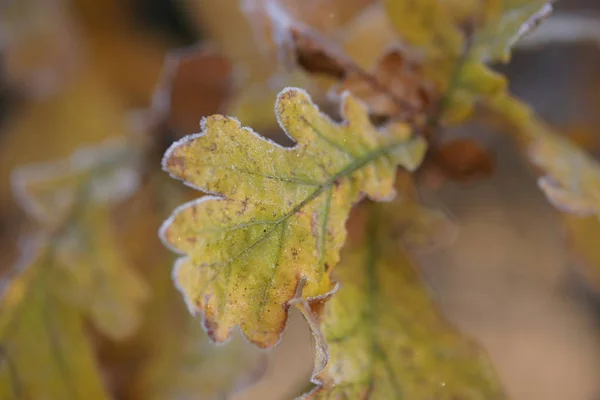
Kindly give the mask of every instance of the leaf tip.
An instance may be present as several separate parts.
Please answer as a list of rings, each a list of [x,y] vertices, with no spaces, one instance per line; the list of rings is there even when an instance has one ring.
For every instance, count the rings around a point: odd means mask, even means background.
[[[286,109],[289,105],[305,103],[315,106],[310,95],[307,91],[301,88],[295,87],[286,87],[280,91],[275,102],[275,113],[281,125],[281,117],[286,111]]]
[[[340,112],[344,120],[350,121],[356,120],[359,116],[362,120],[369,121],[369,113],[367,105],[361,100],[355,96],[348,90],[344,90],[340,96]]]

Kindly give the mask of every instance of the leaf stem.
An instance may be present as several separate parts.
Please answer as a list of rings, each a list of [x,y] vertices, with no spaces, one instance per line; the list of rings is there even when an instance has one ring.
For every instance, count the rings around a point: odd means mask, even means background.
[[[465,46],[463,51],[458,58],[456,62],[449,80],[448,87],[440,99],[436,108],[436,112],[428,118],[426,125],[429,128],[437,128],[440,126],[442,117],[450,102],[451,97],[457,89],[459,85],[464,67],[467,63],[473,45],[474,39],[472,34],[467,34]]]

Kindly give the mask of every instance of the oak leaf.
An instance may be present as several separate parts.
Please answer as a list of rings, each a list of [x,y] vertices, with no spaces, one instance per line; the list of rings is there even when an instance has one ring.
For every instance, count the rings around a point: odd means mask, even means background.
[[[190,136],[174,144],[165,154],[163,166],[173,177],[201,190],[222,196],[207,196],[179,207],[161,228],[161,235],[166,245],[183,256],[176,263],[173,275],[192,312],[202,314],[204,327],[216,342],[227,341],[234,327],[239,326],[247,338],[259,347],[270,347],[277,343],[287,318],[288,301],[295,297],[298,284],[304,282],[304,297],[311,298],[327,294],[333,287],[329,274],[339,259],[338,252],[345,239],[344,223],[351,208],[364,194],[375,200],[390,200],[394,195],[394,179],[397,164],[413,171],[419,165],[425,150],[424,140],[412,136],[408,126],[395,124],[380,132],[371,125],[366,108],[350,95],[344,95],[342,112],[347,122],[337,125],[318,110],[304,90],[289,88],[280,93],[275,107],[282,128],[297,143],[294,147],[284,148],[262,138],[232,118],[216,115],[203,120],[203,133]]]
[[[582,216],[600,215],[600,164],[584,151],[573,143],[569,138],[554,131],[541,121],[526,104],[507,94],[495,96],[484,103],[490,109],[498,116],[501,123],[505,124],[518,142],[522,144],[525,153],[529,160],[539,171],[538,185],[552,204],[561,211]]]
[[[324,304],[312,305],[301,304],[301,309],[309,321],[317,342],[317,355],[313,380],[318,386],[302,398],[309,399],[349,398],[354,399],[393,399],[406,398],[418,400],[439,399],[491,400],[504,398],[490,363],[474,343],[462,337],[450,327],[437,310],[430,294],[411,263],[409,255],[401,243],[407,235],[424,239],[427,234],[435,234],[440,220],[438,214],[428,215],[433,211],[417,203],[409,192],[407,197],[400,196],[390,204],[366,204],[358,209],[351,219],[358,220],[352,224],[358,232],[352,236],[342,251],[342,258],[334,276],[340,281],[340,290]],[[428,241],[419,241],[425,245],[429,245]]]
[[[141,277],[129,267],[113,234],[110,219],[110,205],[127,197],[136,189],[138,182],[136,153],[126,140],[114,139],[97,146],[79,149],[68,158],[52,162],[22,166],[14,170],[12,176],[15,195],[20,204],[40,228],[40,234],[46,239],[55,273],[61,277],[55,284],[61,288],[60,295],[86,313],[100,331],[113,338],[120,339],[133,334],[140,321],[140,308],[147,297],[147,288]]]
[[[88,339],[85,329],[85,320],[79,310],[62,301],[57,290],[53,285],[57,280],[53,275],[54,267],[48,260],[47,248],[33,249],[34,259],[26,262],[27,266],[12,279],[2,293],[2,301],[0,305],[0,399],[29,398],[56,400],[74,398],[84,398],[92,400],[108,400],[94,357],[93,349]]]
[[[384,4],[401,40],[423,53],[424,76],[434,82],[438,93],[452,93],[451,97],[444,100],[444,118],[450,121],[461,121],[471,114],[474,103],[481,97],[492,96],[505,90],[507,85],[505,79],[486,66],[487,63],[499,61],[504,62],[508,61],[510,47],[521,37],[537,26],[539,22],[551,12],[552,8],[549,2],[544,0],[516,0],[512,1],[490,0],[483,1],[469,0],[454,0],[441,2],[436,0],[413,1],[405,0],[385,0]]]
[[[324,76],[330,80],[323,85],[329,88],[330,97],[339,98],[340,94],[349,91],[366,103],[371,114],[376,118],[386,119],[390,117],[401,120],[407,120],[425,112],[431,101],[433,87],[425,79],[416,60],[409,60],[406,54],[399,49],[388,50],[378,58],[375,68],[371,71],[366,71],[350,57],[346,55],[343,49],[332,41],[307,27],[290,22],[287,27],[295,63],[303,70],[314,76]]]
[[[399,50],[393,50],[384,54],[378,61],[374,70],[370,73],[364,73],[358,69],[350,70],[342,82],[338,91],[350,91],[366,103],[374,116],[384,118],[392,116],[396,119],[406,120],[425,113],[432,102],[433,88],[428,84],[418,63],[410,60]]]
[[[293,59],[301,68],[312,74],[323,74],[336,81],[343,81],[341,91],[348,89],[367,103],[376,117],[405,119],[427,114],[431,116],[443,112],[439,118],[447,122],[459,122],[467,117],[480,97],[491,96],[506,89],[506,80],[486,66],[487,62],[508,61],[510,48],[518,39],[536,26],[552,10],[545,0],[518,0],[508,3],[497,0],[440,2],[436,0],[418,2],[402,0],[386,0],[383,5],[389,17],[379,11],[381,4],[374,4],[364,10],[346,29],[364,29],[365,24],[378,27],[365,31],[366,36],[372,31],[375,44],[367,50],[362,47],[355,48],[346,43],[353,56],[349,57],[331,38],[313,31],[310,25],[305,24],[280,10],[275,15],[285,15],[274,34],[282,36],[275,39],[286,59]],[[367,72],[362,65],[372,66],[377,59],[374,70]],[[344,31],[342,37],[354,38],[352,31]],[[356,53],[361,49],[373,59],[367,61],[364,55]],[[432,103],[438,103],[439,110],[429,110]],[[394,27],[397,35],[395,39],[389,33]],[[372,56],[375,51],[379,52],[376,58]],[[367,21],[360,19],[363,13]],[[396,50],[388,51],[392,45]]]

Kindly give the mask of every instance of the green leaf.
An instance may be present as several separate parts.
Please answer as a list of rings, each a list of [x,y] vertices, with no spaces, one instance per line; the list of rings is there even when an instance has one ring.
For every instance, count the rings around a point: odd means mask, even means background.
[[[297,144],[291,148],[283,148],[241,126],[237,120],[217,115],[203,120],[203,133],[190,136],[174,144],[165,154],[163,166],[170,174],[191,186],[223,197],[207,196],[178,208],[162,227],[161,235],[165,244],[183,256],[176,264],[173,277],[192,311],[202,313],[206,330],[215,341],[222,342],[228,339],[233,328],[239,325],[248,339],[259,347],[270,347],[277,343],[287,318],[287,302],[294,298],[300,281],[306,282],[304,293],[307,298],[323,295],[332,289],[330,272],[338,261],[340,248],[345,240],[344,223],[351,208],[364,194],[375,200],[389,200],[395,195],[393,187],[396,165],[400,164],[412,170],[418,166],[424,154],[425,144],[420,138],[411,138],[409,127],[397,124],[384,131],[378,131],[371,125],[365,107],[348,94],[344,96],[342,111],[347,123],[336,124],[318,110],[303,90],[291,88],[280,92],[275,108],[281,126]]]
[[[400,197],[391,204],[365,204],[351,219],[355,232],[342,251],[342,257],[335,276],[340,282],[340,290],[325,303],[317,306],[302,304],[301,308],[310,323],[317,342],[317,356],[313,381],[319,385],[304,397],[308,399],[351,399],[476,400],[504,399],[495,375],[488,361],[476,345],[455,332],[438,312],[429,292],[413,267],[408,254],[401,244],[408,235],[412,244],[413,238],[436,233],[441,221],[438,213],[419,205],[413,197]]]
[[[8,285],[0,304],[0,399],[44,399],[53,400],[76,399],[105,400],[110,399],[103,387],[94,357],[93,350],[86,335],[84,319],[78,310],[62,301],[54,286],[54,267],[48,263],[47,248],[41,250],[38,257]]]

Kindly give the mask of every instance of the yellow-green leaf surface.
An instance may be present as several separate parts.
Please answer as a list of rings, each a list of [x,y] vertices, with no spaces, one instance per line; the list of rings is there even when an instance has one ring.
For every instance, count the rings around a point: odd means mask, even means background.
[[[434,0],[384,0],[390,19],[395,27],[400,39],[424,53],[423,65],[426,75],[439,86],[440,93],[446,93],[452,85],[452,98],[448,99],[446,113],[455,119],[461,119],[470,113],[473,102],[480,96],[493,94],[503,90],[507,86],[504,79],[487,68],[483,63],[495,61],[508,61],[510,47],[522,36],[534,28],[539,21],[552,10],[548,1],[540,0],[452,0],[448,1]]]
[[[340,289],[320,310],[313,307],[301,307],[312,327],[317,343],[317,356],[313,381],[319,385],[303,397],[307,399],[332,399],[491,400],[504,398],[488,360],[475,345],[455,332],[438,312],[430,294],[416,272],[401,244],[402,239],[410,230],[435,229],[437,225],[427,214],[431,211],[415,204],[413,199],[401,199],[399,194],[399,199],[391,204],[365,204],[351,219],[354,233],[342,251],[342,258],[334,276],[340,281]],[[406,206],[412,213],[403,212]]]
[[[526,104],[506,94],[497,96],[484,103],[491,109],[508,125],[517,140],[521,142],[532,164],[540,170],[540,177],[537,183],[552,204],[561,211],[581,216],[600,215],[600,164],[565,136],[553,131],[541,121],[537,117]]]
[[[42,256],[28,266],[22,273],[9,283],[0,303],[0,399],[39,399],[56,400],[75,399],[108,400],[109,396],[105,393],[94,358],[93,350],[86,336],[84,319],[77,309],[63,302],[53,286],[53,267]]]
[[[543,137],[538,138],[531,148],[531,159],[534,164],[543,169],[546,175],[538,179],[538,184],[552,204],[562,211],[579,214],[583,216],[600,214],[600,165],[588,155],[569,140],[556,134],[549,133]]]
[[[395,167],[399,164],[412,170],[420,163],[426,145],[421,139],[411,138],[409,127],[397,124],[379,132],[371,125],[365,107],[348,94],[343,97],[342,112],[347,122],[338,125],[318,110],[306,92],[292,87],[281,92],[275,106],[281,127],[296,143],[295,147],[285,148],[261,137],[234,119],[218,115],[207,118],[202,122],[203,132],[175,143],[165,154],[163,166],[171,175],[198,189],[223,196],[207,196],[179,207],[160,229],[164,243],[183,256],[176,263],[173,275],[191,310],[202,314],[207,332],[217,342],[227,341],[234,326],[239,326],[246,337],[261,348],[276,344],[287,320],[287,302],[294,298],[300,281],[305,281],[304,296],[311,297],[323,295],[332,289],[330,271],[337,263],[340,249],[346,237],[344,224],[351,207],[365,194],[374,200],[388,200],[394,196]]]
[[[90,207],[81,211],[64,232],[55,239],[55,261],[64,280],[57,284],[61,286],[66,300],[86,311],[98,329],[112,338],[119,339],[129,336],[138,328],[142,312],[141,308],[148,295],[145,283],[135,270],[128,265],[116,240],[110,224],[110,213],[107,207]]]
[[[13,172],[15,196],[28,214],[39,224],[40,228],[48,237],[52,263],[56,266],[53,272],[62,278],[55,282],[61,289],[60,293],[66,299],[86,312],[98,329],[112,338],[119,339],[132,334],[139,324],[140,308],[147,296],[147,289],[142,279],[126,263],[118,243],[114,238],[110,217],[110,204],[127,197],[137,185],[135,166],[136,155],[123,140],[112,140],[99,146],[77,150],[69,159],[47,163],[20,167]]]

